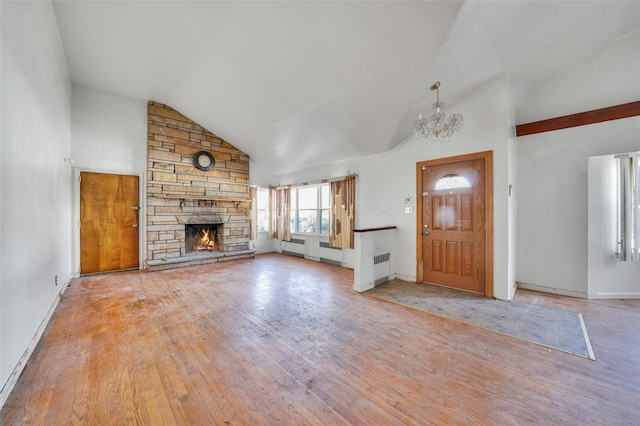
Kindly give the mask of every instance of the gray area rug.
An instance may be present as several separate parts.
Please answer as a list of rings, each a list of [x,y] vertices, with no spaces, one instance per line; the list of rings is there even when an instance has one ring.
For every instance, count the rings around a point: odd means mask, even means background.
[[[568,311],[512,301],[507,302],[464,291],[428,284],[393,280],[375,287],[364,294],[415,308],[504,334],[547,347],[590,359],[595,360],[581,314]]]

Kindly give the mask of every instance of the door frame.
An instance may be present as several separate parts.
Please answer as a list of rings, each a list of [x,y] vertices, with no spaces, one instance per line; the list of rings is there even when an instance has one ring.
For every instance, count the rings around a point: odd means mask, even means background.
[[[423,186],[422,175],[422,167],[426,167],[460,162],[472,160],[483,160],[485,172],[485,229],[486,233],[485,238],[485,295],[489,297],[493,297],[493,266],[494,262],[493,247],[493,150],[461,155],[418,162],[416,164],[416,237],[416,280],[419,284],[424,279],[423,260],[422,227],[423,219],[422,190]]]
[[[81,172],[113,174],[118,175],[138,176],[139,180],[139,203],[140,209],[138,210],[139,218],[138,222],[139,230],[139,241],[138,252],[139,264],[138,269],[142,270],[146,268],[146,181],[145,174],[121,170],[110,170],[81,167],[72,167],[72,190],[73,194],[72,201],[72,275],[74,279],[80,277],[80,178]]]

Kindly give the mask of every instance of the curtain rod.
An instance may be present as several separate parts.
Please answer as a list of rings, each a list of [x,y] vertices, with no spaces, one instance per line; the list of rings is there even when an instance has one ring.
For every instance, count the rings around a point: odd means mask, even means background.
[[[329,183],[333,182],[342,181],[351,176],[355,177],[359,176],[356,173],[349,172],[348,170],[347,175],[336,177],[319,180],[299,183],[294,184],[286,185],[271,186],[271,188],[279,189],[301,187],[311,185],[315,185],[325,183]]]

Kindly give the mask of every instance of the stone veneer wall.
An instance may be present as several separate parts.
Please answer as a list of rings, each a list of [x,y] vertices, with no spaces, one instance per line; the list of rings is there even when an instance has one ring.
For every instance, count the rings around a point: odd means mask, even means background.
[[[221,251],[234,251],[248,249],[250,237],[250,218],[249,157],[245,154],[170,107],[157,102],[149,101],[148,106],[147,198],[147,260],[158,260],[185,256],[184,240],[185,234],[183,222],[216,221],[224,222]],[[215,168],[209,171],[200,171],[193,166],[193,155],[202,150],[209,152],[215,158]]]

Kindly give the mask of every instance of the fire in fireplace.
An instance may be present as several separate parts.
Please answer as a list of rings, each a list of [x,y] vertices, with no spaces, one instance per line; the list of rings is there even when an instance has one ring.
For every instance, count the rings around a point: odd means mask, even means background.
[[[221,224],[185,224],[185,254],[194,254],[210,252],[221,251],[220,237],[221,229]]]

